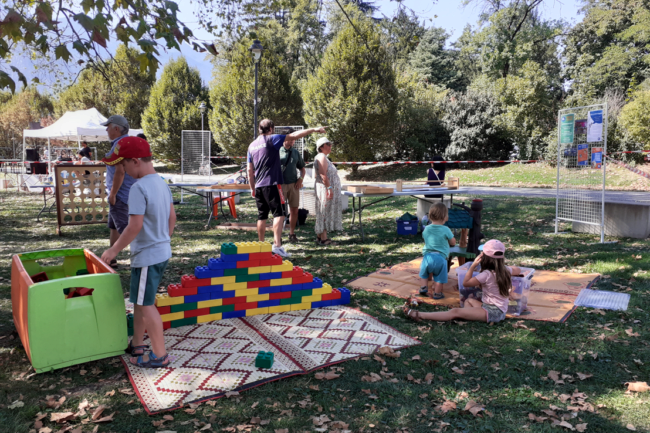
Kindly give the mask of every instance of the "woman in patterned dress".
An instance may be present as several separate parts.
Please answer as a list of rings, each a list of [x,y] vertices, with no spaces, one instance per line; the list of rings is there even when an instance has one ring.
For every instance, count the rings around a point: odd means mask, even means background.
[[[326,137],[322,137],[317,142],[316,146],[318,153],[314,162],[314,176],[316,183],[316,220],[315,231],[317,235],[316,243],[319,245],[336,245],[327,236],[329,231],[342,231],[341,184],[335,165],[331,163],[327,157],[331,152],[332,144]]]

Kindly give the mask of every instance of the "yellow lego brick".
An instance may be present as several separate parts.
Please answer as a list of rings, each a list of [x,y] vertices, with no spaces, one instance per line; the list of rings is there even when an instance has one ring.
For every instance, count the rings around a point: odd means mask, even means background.
[[[323,283],[322,288],[326,288],[330,290],[331,291],[332,289],[331,285],[330,285],[327,283]]]
[[[281,265],[277,265],[271,266],[271,272],[279,272],[292,271],[293,269],[293,264],[289,261],[284,261]]]
[[[291,311],[301,310],[310,309],[312,308],[311,303],[312,302],[308,302],[306,303],[294,304],[290,305],[291,307]]]
[[[264,301],[269,300],[270,295],[268,294],[257,294],[255,295],[251,295],[247,296],[246,302],[253,302]]]
[[[239,242],[234,244],[237,246],[237,253],[239,254],[243,254],[256,253],[260,252],[260,245],[257,244],[259,243],[253,242]]]
[[[235,283],[236,281],[236,276],[225,276],[223,277],[215,277],[211,278],[211,285],[220,285],[224,284]]]
[[[248,268],[248,275],[253,274],[270,273],[271,271],[271,266],[263,266],[259,267],[252,267]]]
[[[330,287],[321,287],[323,288],[316,289],[312,289],[312,294],[315,295],[319,295],[328,294],[332,293],[332,288]]]
[[[234,283],[224,284],[223,286],[223,290],[226,291],[230,291],[234,290],[236,291],[244,289],[247,289],[247,284],[246,282],[236,283],[232,282]]]
[[[292,283],[292,278],[281,278],[279,279],[274,279],[270,280],[270,286],[272,287],[276,286],[291,285]],[[272,271],[275,272],[277,271]]]
[[[272,251],[272,247],[271,243],[267,242],[258,242],[260,245],[260,252],[270,252]]]
[[[161,318],[163,322],[167,322],[175,320],[183,319],[184,317],[184,312],[179,312],[175,313],[172,313],[161,315]]]
[[[318,302],[322,301],[322,295],[314,295],[310,296],[306,296],[302,297],[302,303],[305,303]]]
[[[161,307],[173,305],[184,304],[184,296],[176,297],[171,297],[166,294],[156,294],[155,304],[157,307]]]
[[[235,297],[248,296],[258,295],[259,293],[259,288],[243,288],[235,291]]]
[[[223,319],[222,318],[222,313],[213,313],[215,314],[210,314],[197,317],[197,323],[204,323],[219,320]]]
[[[268,307],[268,312],[271,313],[278,313],[291,311],[291,305],[282,305],[278,306]]]
[[[211,300],[201,301],[197,303],[197,309],[199,309],[211,307],[222,306],[223,299],[215,299]]]
[[[269,308],[267,307],[262,308],[250,309],[246,310],[246,316],[251,316],[255,315],[268,314],[269,312]]]

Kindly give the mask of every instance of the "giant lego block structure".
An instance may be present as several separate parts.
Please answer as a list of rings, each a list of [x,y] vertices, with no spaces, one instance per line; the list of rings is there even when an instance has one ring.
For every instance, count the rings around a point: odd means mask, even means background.
[[[157,295],[156,305],[161,315],[164,329],[225,319],[316,308],[334,305],[341,305],[350,303],[350,291],[344,288],[334,289],[331,286],[271,252],[272,248],[271,244],[266,242],[250,242],[232,243],[222,243],[220,258],[209,258],[207,266],[197,266],[193,275],[185,275],[181,277],[181,284],[168,285],[168,293]]]

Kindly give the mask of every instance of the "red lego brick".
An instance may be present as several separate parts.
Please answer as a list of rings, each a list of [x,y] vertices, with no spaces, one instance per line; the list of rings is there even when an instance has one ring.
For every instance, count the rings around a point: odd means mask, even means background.
[[[190,287],[208,286],[211,285],[211,278],[198,279],[193,275],[183,275],[181,278],[181,282],[182,286],[187,288]]]
[[[270,280],[261,280],[257,281],[251,281],[247,283],[247,288],[254,288],[269,287],[270,285]]]
[[[300,267],[294,266],[292,271],[288,271],[282,272],[282,278],[295,278],[300,277],[302,276],[304,272]]]
[[[291,292],[282,292],[278,293],[271,293],[269,296],[269,300],[274,300],[290,298],[292,294]]]
[[[208,315],[210,314],[210,309],[209,307],[207,308],[198,309],[192,310],[186,310],[184,313],[184,318],[199,317],[197,316]]]
[[[246,302],[246,296],[241,296],[243,297],[224,298],[222,304],[223,305],[234,305],[244,303]]]
[[[260,261],[260,266],[268,266],[281,265],[283,260],[281,259],[283,258],[277,255],[272,255],[272,258],[268,259],[264,259]]]
[[[167,291],[168,289],[168,295],[171,297],[187,296],[192,295],[196,295],[198,291],[198,287],[184,287],[180,284],[176,284],[174,285],[169,285]]]
[[[171,321],[167,321],[169,322],[163,322],[163,330],[170,329],[171,327]]]
[[[237,268],[259,267],[260,265],[261,260],[257,259],[259,260],[255,260],[241,261],[237,262]]]
[[[324,301],[327,301],[341,299],[341,294],[337,289],[333,289],[332,293],[328,294],[323,294],[321,299]]]
[[[171,306],[166,306],[162,307],[157,307],[159,314],[164,315],[162,314],[167,314],[171,313]]]
[[[258,302],[251,302],[247,303],[235,304],[235,308],[234,309],[235,311],[239,311],[251,309],[256,309],[258,304]]]
[[[260,260],[269,259],[273,256],[272,252],[261,252],[259,253],[249,253],[249,260]]]
[[[292,284],[300,284],[313,282],[313,275],[307,272],[304,272],[301,276],[292,278]]]

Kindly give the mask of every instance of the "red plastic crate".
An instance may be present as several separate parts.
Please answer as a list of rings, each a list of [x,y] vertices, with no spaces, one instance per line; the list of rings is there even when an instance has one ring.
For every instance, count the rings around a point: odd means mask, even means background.
[[[270,280],[260,280],[256,281],[251,281],[247,283],[247,288],[254,288],[269,287],[270,285]]]
[[[323,300],[321,301],[327,301],[341,299],[341,294],[337,289],[333,289],[332,293],[328,294],[323,294],[321,299]]]
[[[187,296],[192,295],[196,295],[198,291],[198,287],[184,287],[180,284],[174,284],[168,286],[168,295],[171,297]]]
[[[249,260],[260,260],[269,259],[273,256],[272,252],[261,252],[259,253],[249,253]]]
[[[235,304],[234,312],[235,311],[239,311],[252,309],[256,309],[258,304],[258,302],[248,302],[250,303],[245,303]]]
[[[304,272],[300,267],[294,266],[292,271],[288,271],[282,272],[282,278],[295,278],[300,277],[302,276]]]
[[[268,259],[264,259],[260,261],[260,266],[268,266],[281,265],[283,260],[281,259],[283,258],[277,255],[272,255],[272,258]]]
[[[261,260],[257,259],[259,260],[253,260],[241,261],[237,262],[237,268],[259,267],[260,265]]]
[[[159,314],[164,315],[162,314],[167,314],[171,313],[171,306],[166,306],[162,307],[157,307]]]
[[[192,287],[207,286],[211,285],[211,278],[198,279],[193,275],[183,275],[181,278],[181,283],[183,287]]]
[[[290,298],[292,294],[291,292],[282,292],[278,293],[271,293],[269,296],[269,300],[274,300]]]
[[[234,305],[244,303],[246,302],[246,296],[241,296],[243,297],[224,298],[222,304],[223,305]]]
[[[209,307],[207,308],[198,309],[192,310],[186,310],[184,313],[184,318],[199,317],[197,316],[208,315],[210,314],[210,309]]]
[[[307,272],[305,272],[300,276],[292,278],[292,284],[301,284],[306,283],[313,282],[313,275]]]
[[[162,322],[163,324],[163,330],[170,329],[171,327],[171,321],[167,321],[169,322]]]

